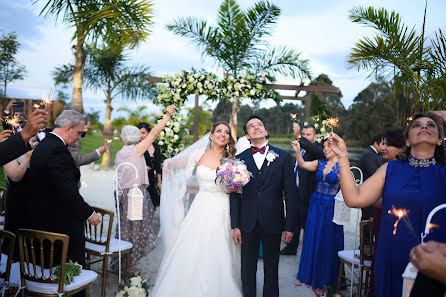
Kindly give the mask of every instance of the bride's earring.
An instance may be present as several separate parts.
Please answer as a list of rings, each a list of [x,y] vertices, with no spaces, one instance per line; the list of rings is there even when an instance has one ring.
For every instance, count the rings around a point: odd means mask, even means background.
[[[213,146],[213,142],[211,138],[210,140],[210,146],[212,149]]]
[[[226,151],[230,150],[229,149],[229,144],[227,144],[226,147]]]

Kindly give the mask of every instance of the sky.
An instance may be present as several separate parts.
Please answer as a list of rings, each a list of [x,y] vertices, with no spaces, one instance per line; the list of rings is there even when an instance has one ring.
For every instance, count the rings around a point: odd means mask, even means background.
[[[309,60],[309,65],[313,79],[322,73],[327,74],[335,86],[339,87],[343,95],[342,102],[346,108],[350,106],[358,93],[366,87],[373,80],[365,73],[348,67],[346,60],[351,49],[363,36],[373,36],[374,30],[351,22],[348,18],[349,10],[356,6],[367,6],[382,7],[399,12],[404,22],[410,27],[415,26],[419,33],[422,25],[425,1],[419,0],[317,0],[309,1],[287,0],[270,1],[281,9],[281,13],[272,35],[268,40],[271,46],[286,46],[300,52],[302,58]],[[17,59],[28,70],[25,79],[8,84],[7,97],[26,98],[40,98],[55,90],[51,72],[58,66],[73,62],[72,45],[73,29],[52,17],[46,18],[39,16],[40,9],[47,0],[42,0],[32,6],[33,0],[0,0],[0,32],[16,32],[21,46]],[[149,66],[154,76],[178,73],[182,70],[199,69],[203,68],[221,76],[223,71],[217,68],[211,59],[202,59],[200,50],[187,39],[175,35],[167,30],[165,26],[178,17],[194,17],[207,20],[214,25],[220,0],[153,0],[154,13],[152,31],[148,40],[137,48],[129,52],[128,64]],[[446,0],[430,0],[428,4],[426,30],[426,37],[433,36],[439,27],[446,31],[444,13],[446,9]],[[84,107],[86,111],[99,110],[103,122],[105,110],[104,96],[101,92],[95,93],[90,90],[84,90]],[[130,107],[146,104],[150,113],[160,110],[147,100],[130,101],[120,98],[115,98],[112,104],[115,109],[124,104]],[[280,77],[277,83],[290,84],[299,84],[301,81]],[[237,0],[243,10],[251,6],[255,1]],[[273,106],[274,102],[270,100],[260,105],[264,107]],[[71,98],[72,88],[67,88],[66,93]],[[193,98],[187,101],[187,106],[192,106]],[[113,111],[113,117],[123,114]]]

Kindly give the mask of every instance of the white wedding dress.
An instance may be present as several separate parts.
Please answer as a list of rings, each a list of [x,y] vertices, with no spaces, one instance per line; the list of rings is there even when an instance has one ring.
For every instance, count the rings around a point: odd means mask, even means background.
[[[216,170],[201,165],[197,167],[196,174],[199,186],[199,190],[187,214],[178,231],[177,237],[171,247],[166,251],[159,269],[155,286],[149,296],[155,297],[242,297],[240,270],[240,246],[235,245],[232,239],[232,232],[230,223],[229,196],[215,182]]]

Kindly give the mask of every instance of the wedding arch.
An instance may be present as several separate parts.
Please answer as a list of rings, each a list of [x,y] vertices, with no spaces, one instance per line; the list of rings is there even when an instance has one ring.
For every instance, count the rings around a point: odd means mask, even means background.
[[[188,73],[182,70],[181,74],[168,75],[161,79],[163,83],[157,86],[158,97],[157,98],[158,103],[166,107],[173,104],[180,110],[183,106],[188,95],[196,95],[196,103],[199,96],[203,95],[207,97],[207,100],[215,101],[220,100],[228,101],[242,98],[255,100],[262,99],[273,99],[279,101],[281,100],[280,95],[264,82],[263,78],[248,74],[243,76],[235,77],[226,75],[220,80],[215,74],[201,70]],[[167,124],[165,129],[160,133],[158,144],[162,147],[163,158],[168,158],[180,152],[183,148],[182,139],[184,136],[184,131],[182,127],[185,119],[180,113],[175,113]],[[195,113],[197,114],[198,109],[196,104]]]

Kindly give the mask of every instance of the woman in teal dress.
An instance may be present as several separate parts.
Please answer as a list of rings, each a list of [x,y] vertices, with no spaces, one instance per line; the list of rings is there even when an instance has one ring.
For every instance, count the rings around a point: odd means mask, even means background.
[[[420,235],[424,230],[427,217],[432,209],[441,204],[446,203],[446,197],[444,193],[444,183],[446,179],[446,159],[443,124],[442,119],[432,113],[418,113],[413,116],[405,131],[405,137],[407,146],[398,159],[385,164],[370,178],[357,188],[349,170],[349,164],[345,142],[333,132],[330,138],[329,145],[338,157],[339,161],[341,184],[344,199],[348,206],[357,208],[379,203],[382,196],[382,207],[381,222],[375,260],[375,296],[386,297],[397,297],[402,295],[403,272],[410,260],[409,251],[421,241]],[[435,240],[446,243],[446,217],[443,213],[435,216],[431,222],[440,227],[433,229],[431,233],[424,241]],[[402,210],[404,215],[395,228],[398,210]]]
[[[316,171],[315,177],[317,183],[315,191],[312,194],[307,218],[297,279],[306,284],[311,285],[313,289],[322,289],[326,286],[336,286],[340,262],[337,252],[343,250],[344,245],[343,226],[337,225],[332,221],[334,212],[335,196],[339,190],[340,186],[338,176],[339,170],[336,156],[328,146],[328,142],[325,142],[323,152],[328,160],[318,160],[305,162],[302,157],[298,140],[291,143],[296,153],[296,159],[300,168],[310,171]]]

